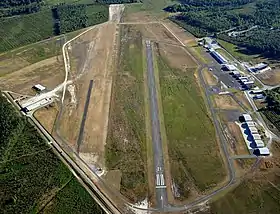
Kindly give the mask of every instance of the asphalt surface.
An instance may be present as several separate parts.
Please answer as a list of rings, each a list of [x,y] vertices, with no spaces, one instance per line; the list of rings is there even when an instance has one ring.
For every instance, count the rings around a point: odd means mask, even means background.
[[[147,67],[147,75],[149,92],[150,108],[151,123],[152,131],[152,138],[154,158],[155,184],[156,182],[156,197],[157,205],[159,209],[164,209],[166,205],[168,205],[166,186],[165,182],[164,169],[164,161],[162,147],[162,142],[160,130],[160,126],[158,108],[157,94],[156,90],[155,81],[152,50],[150,41],[146,41],[146,45]]]

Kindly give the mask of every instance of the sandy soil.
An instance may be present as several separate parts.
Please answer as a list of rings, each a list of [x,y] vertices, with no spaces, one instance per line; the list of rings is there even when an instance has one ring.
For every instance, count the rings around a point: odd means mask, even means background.
[[[218,108],[223,109],[239,109],[239,105],[233,100],[233,98],[227,95],[215,95],[215,102]]]
[[[106,141],[108,117],[111,92],[112,76],[114,60],[114,45],[115,41],[116,25],[112,23],[107,23],[97,27],[92,32],[90,31],[77,40],[73,42],[71,51],[72,55],[75,59],[76,63],[76,68],[71,67],[71,71],[76,72],[75,76],[81,76],[78,80],[73,82],[75,86],[72,90],[72,97],[68,94],[68,100],[65,105],[61,122],[60,129],[61,134],[66,138],[69,143],[73,148],[77,148],[77,143],[86,99],[90,80],[93,80],[93,85],[84,129],[83,138],[80,147],[80,156],[85,158],[88,164],[96,164],[101,167],[105,167],[104,158],[104,149]],[[75,96],[76,103],[73,106],[73,92]],[[91,158],[88,157],[90,153]]]
[[[34,113],[34,115],[35,117],[47,131],[51,134],[53,132],[53,128],[56,117],[58,113],[58,106],[55,104],[53,104],[49,107],[42,108],[38,110]]]
[[[6,90],[10,90],[16,92],[28,94],[34,94],[31,89],[33,85],[39,83],[45,86],[49,89],[53,89],[57,85],[63,81],[64,75],[64,67],[63,62],[61,56],[57,57],[53,57],[25,67],[19,70],[6,75],[1,77],[0,88]]]
[[[121,21],[121,18],[125,8],[126,7],[122,4],[111,4],[109,8],[109,21],[116,22],[117,22],[117,23]]]
[[[3,55],[1,56],[0,57],[0,77],[27,66],[31,64],[26,60],[22,58],[18,57],[7,57]]]
[[[233,122],[229,122],[227,125],[228,129],[234,140],[235,144],[236,151],[236,155],[241,155],[248,154],[248,151],[241,132],[239,126]]]
[[[209,69],[204,69],[203,71],[203,75],[208,85],[213,86],[217,85],[218,81],[217,80],[213,75],[212,73],[207,70]]]

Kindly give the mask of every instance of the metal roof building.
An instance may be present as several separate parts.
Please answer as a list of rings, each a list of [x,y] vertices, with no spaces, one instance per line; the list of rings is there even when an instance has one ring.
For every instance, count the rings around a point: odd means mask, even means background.
[[[248,122],[247,121],[247,125],[250,129],[250,127],[255,127],[255,123],[252,121]]]
[[[260,148],[264,147],[264,142],[261,140],[255,140],[256,145],[259,149]]]
[[[227,61],[222,55],[215,51],[211,51],[210,54],[215,58],[218,63],[222,64],[226,64],[227,62]]]
[[[246,122],[251,121],[252,121],[252,116],[251,118],[250,114],[243,114],[243,116]]]
[[[44,87],[44,86],[40,84],[37,84],[32,87],[32,88],[38,91],[42,91],[46,89],[46,87]]]
[[[261,156],[266,156],[270,155],[270,152],[268,148],[266,147],[261,148],[255,149],[254,154]]]
[[[258,129],[256,127],[252,126],[250,127],[249,128],[249,129],[252,135],[253,134],[258,134]]]
[[[256,142],[256,140],[261,140],[261,136],[258,134],[252,134],[252,136]]]

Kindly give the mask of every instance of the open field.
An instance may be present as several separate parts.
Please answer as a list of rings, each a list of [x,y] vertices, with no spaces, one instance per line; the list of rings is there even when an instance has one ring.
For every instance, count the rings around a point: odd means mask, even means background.
[[[162,10],[169,5],[173,3],[172,0],[142,0],[142,3],[130,4],[126,4],[125,15],[123,18],[123,21],[136,22],[154,21],[160,19],[166,18],[169,14]]]
[[[280,71],[279,66],[278,68],[256,75],[263,83],[267,85],[274,86],[280,84]]]
[[[217,108],[224,109],[239,109],[240,107],[231,96],[227,95],[214,95],[214,98]]]
[[[123,25],[120,30],[121,32],[120,51],[116,75],[114,81],[111,102],[110,110],[109,127],[106,148],[106,165],[109,171],[110,170],[120,169],[122,174],[121,183],[121,193],[134,202],[141,201],[147,197],[147,175],[146,170],[147,166],[146,157],[146,138],[144,96],[143,67],[142,36],[141,32],[131,25]]]
[[[31,65],[25,67],[19,70],[12,72],[1,77],[0,88],[2,89],[9,90],[20,93],[25,94],[34,94],[34,91],[32,90],[32,86],[38,83],[42,84],[48,88],[48,89],[52,89],[56,87],[59,83],[63,82],[65,73],[63,61],[61,56],[57,57],[53,57]]]
[[[196,68],[195,62],[189,63],[193,66],[187,67],[183,65],[187,62],[191,62],[190,56],[185,52],[179,65],[175,65],[170,62],[172,59],[170,54],[168,56],[167,47],[160,44],[157,48],[157,60],[159,69],[161,97],[162,101],[165,125],[168,143],[168,148],[171,167],[171,173],[174,184],[179,193],[179,199],[185,199],[215,187],[217,184],[225,179],[225,171],[219,151],[219,148],[216,139],[214,127],[210,119],[202,97],[201,92],[194,76],[194,72]],[[180,47],[176,48],[179,53]]]
[[[24,118],[19,116],[12,105],[1,95],[0,100],[0,113],[1,117],[0,126],[2,132],[0,137],[1,141],[0,164],[0,178],[1,182],[0,189],[0,209],[2,213],[61,213],[66,210],[68,214],[84,213],[104,213],[94,201],[84,188],[80,184],[64,164],[58,158],[47,144],[41,137],[33,126]],[[46,206],[51,211],[47,212]]]
[[[56,104],[51,104],[50,106],[43,108],[42,108],[38,110],[34,113],[34,116],[41,124],[51,135],[52,133],[54,128],[54,124],[58,113],[59,111],[57,104],[55,103]]]
[[[80,157],[84,159],[88,165],[94,165],[105,168],[104,154],[107,132],[107,124],[111,91],[111,87],[113,71],[114,57],[114,47],[115,41],[116,25],[112,23],[107,23],[96,27],[83,35],[71,43],[71,49],[69,54],[71,59],[70,68],[70,79],[74,80],[73,84],[67,86],[67,95],[63,106],[62,115],[59,122],[58,129],[60,134],[68,143],[71,147],[79,153]]]

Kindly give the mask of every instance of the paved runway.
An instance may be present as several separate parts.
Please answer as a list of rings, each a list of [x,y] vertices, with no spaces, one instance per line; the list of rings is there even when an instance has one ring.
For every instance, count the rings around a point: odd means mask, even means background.
[[[155,81],[153,62],[153,58],[151,45],[150,41],[146,41],[147,68],[147,75],[149,91],[150,109],[151,122],[152,132],[152,140],[153,146],[155,175],[156,191],[156,196],[157,204],[158,208],[162,209],[168,204],[166,186],[164,172],[164,163],[162,147],[162,141],[160,131],[160,126],[158,109],[157,94],[156,90]]]

